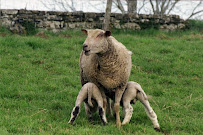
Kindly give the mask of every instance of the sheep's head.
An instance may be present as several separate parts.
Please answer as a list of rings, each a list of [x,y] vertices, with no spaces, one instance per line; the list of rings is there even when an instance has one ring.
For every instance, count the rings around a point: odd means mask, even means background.
[[[94,53],[95,54],[100,54],[105,53],[108,49],[108,44],[107,39],[111,34],[111,32],[109,31],[104,31],[99,29],[91,30],[82,29],[81,31],[87,35],[87,37],[83,45],[83,50],[87,56]]]

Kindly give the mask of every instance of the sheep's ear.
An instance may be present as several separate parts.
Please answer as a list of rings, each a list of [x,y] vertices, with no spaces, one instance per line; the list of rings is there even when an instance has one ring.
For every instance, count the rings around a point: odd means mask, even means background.
[[[87,35],[87,30],[85,29],[81,29],[82,32],[86,35]]]
[[[105,31],[105,36],[107,37],[111,36],[111,32],[109,31]]]

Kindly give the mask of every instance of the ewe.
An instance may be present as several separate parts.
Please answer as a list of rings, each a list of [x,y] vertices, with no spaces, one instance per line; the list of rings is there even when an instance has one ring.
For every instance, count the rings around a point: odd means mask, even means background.
[[[103,99],[100,92],[98,88],[95,84],[91,83],[86,83],[82,88],[79,93],[76,100],[75,106],[72,111],[71,116],[71,117],[68,123],[70,124],[74,124],[73,123],[77,117],[80,111],[80,107],[82,102],[84,101],[85,105],[86,114],[87,114],[90,120],[92,117],[92,113],[96,111],[97,107],[98,107],[99,114],[101,119],[104,125],[105,123],[106,125],[107,121],[105,113],[103,106]],[[93,103],[91,102],[94,101]]]
[[[84,32],[87,36],[87,37],[83,45],[83,51],[81,52],[80,59],[80,68],[81,82],[82,86],[87,83],[90,82],[94,83],[99,89],[101,92],[102,96],[104,100],[104,108],[106,108],[106,104],[107,100],[106,99],[105,92],[114,91],[115,91],[115,101],[114,108],[116,115],[116,123],[117,127],[121,126],[120,116],[119,111],[120,113],[120,104],[121,98],[122,96],[129,78],[131,70],[131,56],[129,52],[123,44],[117,41],[114,37],[110,36],[112,32],[108,31],[104,31],[99,29],[93,30],[84,30],[83,28],[82,32]]]

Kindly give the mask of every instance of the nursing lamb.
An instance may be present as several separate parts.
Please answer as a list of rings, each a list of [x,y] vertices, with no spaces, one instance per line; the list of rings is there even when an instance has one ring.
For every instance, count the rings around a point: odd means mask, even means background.
[[[75,105],[71,113],[71,117],[69,121],[69,124],[73,124],[73,123],[79,114],[80,110],[80,109],[81,104],[84,100],[86,113],[88,116],[90,120],[92,118],[92,114],[94,111],[95,113],[98,107],[99,116],[104,125],[105,123],[106,125],[107,121],[105,113],[103,106],[103,99],[100,92],[98,88],[95,84],[91,83],[86,83],[82,88],[79,93],[76,100]],[[93,100],[93,104],[92,102]]]
[[[133,112],[133,107],[130,105],[133,104],[138,100],[142,103],[145,109],[145,111],[148,117],[149,117],[153,124],[153,126],[156,131],[160,131],[160,126],[158,122],[156,113],[154,111],[150,105],[149,100],[148,102],[147,96],[142,88],[138,83],[131,81],[130,80],[127,84],[126,88],[121,100],[121,104],[123,108],[124,115],[124,119],[122,123],[122,125],[124,125],[128,123],[131,119]],[[114,101],[115,96],[114,98],[115,93],[114,92],[110,92],[105,94]]]
[[[89,82],[93,83],[98,87],[102,94],[102,96],[104,100],[104,108],[106,108],[106,99],[105,92],[111,91],[115,91],[115,101],[114,108],[116,115],[116,123],[117,127],[121,127],[120,114],[120,104],[121,98],[126,87],[131,70],[131,53],[128,52],[130,52],[122,43],[118,42],[115,38],[111,36],[111,32],[109,31],[105,31],[98,29],[92,30],[88,30],[82,29],[82,33],[83,31],[87,36],[87,37],[83,45],[83,51],[81,52],[80,59],[80,66],[81,84],[83,85]]]
[[[144,91],[140,85],[141,84],[139,84],[135,82],[131,81],[127,83],[127,86],[122,98],[124,114],[124,119],[122,123],[122,125],[124,125],[129,122],[132,116],[133,112],[133,108],[130,103],[133,101],[134,104],[136,99],[140,101],[143,105],[145,107],[145,111],[146,111],[148,117],[149,117],[153,124],[155,130],[160,131],[160,127],[158,122],[156,113],[154,111],[150,105],[149,100],[148,102],[147,96]]]

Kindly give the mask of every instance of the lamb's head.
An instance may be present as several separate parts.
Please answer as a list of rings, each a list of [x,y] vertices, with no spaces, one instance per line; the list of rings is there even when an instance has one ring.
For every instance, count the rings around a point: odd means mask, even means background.
[[[87,56],[94,53],[95,54],[100,54],[105,53],[108,49],[108,44],[107,39],[111,34],[111,32],[109,31],[104,31],[99,29],[91,30],[82,29],[81,31],[87,35],[87,37],[83,45],[83,50]]]

